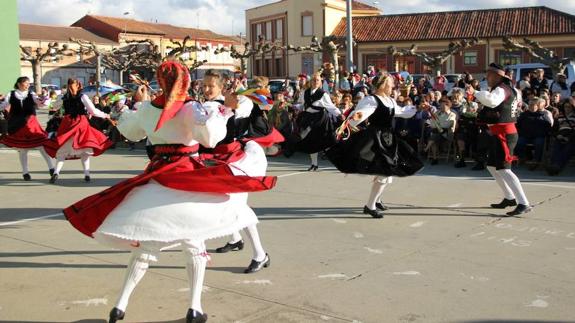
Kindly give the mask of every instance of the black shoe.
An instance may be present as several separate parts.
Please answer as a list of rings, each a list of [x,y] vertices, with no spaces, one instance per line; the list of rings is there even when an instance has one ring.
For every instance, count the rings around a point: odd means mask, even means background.
[[[85,183],[86,182],[90,182],[91,180],[90,176],[88,175],[87,174],[84,178]]]
[[[55,170],[52,168],[53,169],[49,169],[49,172],[50,176],[54,175]]]
[[[31,179],[31,175],[27,173],[28,174],[23,174],[23,177],[24,181],[30,181]]]
[[[430,162],[431,165],[437,165],[438,163],[438,159],[431,159]]]
[[[316,171],[318,170],[318,166],[314,165],[311,165],[309,169],[306,171]]]
[[[377,208],[374,210],[369,209],[367,206],[364,206],[363,212],[364,214],[368,214],[372,216],[374,218],[383,218],[384,216],[384,215],[383,211],[377,210]]]
[[[49,183],[53,184],[56,183],[57,179],[58,181],[58,174],[55,174],[51,175],[51,177],[49,181]]]
[[[244,242],[241,240],[235,243],[229,243],[229,242],[223,247],[218,248],[216,249],[216,253],[226,253],[230,251],[239,251],[243,249],[244,247]]]
[[[389,208],[382,203],[378,202],[377,204],[376,202],[376,210],[378,210],[385,211],[389,209]]]
[[[532,207],[528,205],[520,204],[518,204],[514,210],[506,213],[509,216],[514,216],[531,212],[532,211]]]
[[[115,307],[110,311],[109,316],[109,323],[114,323],[119,320],[123,320],[125,315],[125,312]]]
[[[492,208],[501,209],[512,206],[516,206],[517,204],[515,199],[512,200],[504,198],[500,203],[490,205]]]
[[[248,274],[249,273],[254,273],[259,271],[264,268],[266,268],[270,266],[270,258],[268,254],[266,253],[264,260],[260,262],[252,259],[251,263],[250,264],[244,271],[244,273]]]
[[[189,309],[186,316],[186,323],[203,323],[207,322],[208,318],[208,315],[204,313],[201,313],[192,309]]]
[[[486,168],[484,163],[482,162],[477,162],[472,168],[472,170],[476,171],[485,170],[485,168]]]
[[[464,160],[462,159],[458,161],[457,161],[454,166],[456,168],[462,168],[466,167],[466,164]]]

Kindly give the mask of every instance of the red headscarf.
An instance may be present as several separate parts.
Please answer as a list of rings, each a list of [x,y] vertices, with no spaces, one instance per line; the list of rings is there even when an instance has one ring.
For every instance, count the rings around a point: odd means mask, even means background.
[[[156,126],[155,131],[159,130],[165,122],[173,118],[186,102],[190,100],[188,96],[188,92],[191,82],[189,71],[187,67],[175,61],[166,61],[160,65],[157,71],[157,77],[158,83],[163,91],[163,94],[155,99],[152,103],[154,106],[164,108]]]

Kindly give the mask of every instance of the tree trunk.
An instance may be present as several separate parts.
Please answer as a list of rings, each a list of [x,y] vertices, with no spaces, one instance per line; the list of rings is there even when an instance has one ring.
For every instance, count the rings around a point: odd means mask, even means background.
[[[33,60],[32,62],[31,60],[33,75],[34,88],[37,95],[40,95],[42,87],[41,86],[41,71],[40,69],[41,65],[39,61]]]
[[[99,98],[100,94],[101,74],[101,55],[97,54],[96,55],[96,94]]]
[[[334,83],[335,81],[334,88],[334,92],[337,92],[339,89],[339,77],[340,73],[339,69],[338,52],[337,50],[331,53],[331,59],[333,63],[334,67],[335,74],[335,78]]]
[[[240,66],[242,74],[242,75],[247,76],[247,59],[245,57],[241,57],[240,60]]]

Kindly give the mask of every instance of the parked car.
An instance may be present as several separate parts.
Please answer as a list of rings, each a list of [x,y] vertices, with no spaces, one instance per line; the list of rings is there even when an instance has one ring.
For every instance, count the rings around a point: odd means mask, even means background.
[[[118,90],[123,90],[125,89],[121,86],[113,84],[109,84],[105,85],[100,85],[99,91],[101,96],[111,92]],[[91,86],[87,86],[82,89],[82,94],[86,94],[89,98],[91,98],[96,95],[96,86],[94,85],[89,85]]]
[[[62,93],[60,86],[53,84],[41,84],[42,89],[43,88],[46,88],[48,92],[52,91],[52,90],[56,92],[57,95],[61,95]]]
[[[270,88],[270,91],[272,95],[279,92],[283,89],[285,83],[285,79],[271,79],[268,84]],[[290,87],[293,89],[294,93],[297,85],[297,81],[290,80]]]

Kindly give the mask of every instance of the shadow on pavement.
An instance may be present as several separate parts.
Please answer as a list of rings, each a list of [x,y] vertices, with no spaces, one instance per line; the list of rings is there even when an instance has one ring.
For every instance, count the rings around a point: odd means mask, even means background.
[[[22,262],[0,261],[0,268],[41,268],[45,269],[48,268],[71,268],[94,269],[125,269],[127,265],[113,264],[83,264],[73,263],[69,264],[63,263],[42,263]],[[150,266],[150,269],[185,269],[185,266]]]
[[[4,222],[8,222],[29,219],[27,218],[32,218],[60,213],[63,212],[61,208],[55,209],[57,208],[2,208],[0,211],[0,223]],[[57,219],[61,221],[62,217],[55,217],[46,219]],[[0,226],[0,228],[8,228],[6,227]]]
[[[276,220],[299,219],[323,219],[327,218],[369,220],[373,219],[369,216],[363,214],[361,208],[321,208],[299,207],[268,207],[266,208],[254,208],[255,213],[263,220]],[[467,209],[489,209],[479,207],[463,208],[459,207],[455,208],[441,207],[392,207],[384,212],[385,216],[433,216],[464,217],[501,217],[500,215],[484,212],[456,212]],[[394,213],[393,210],[412,210],[416,210],[420,209],[441,210],[448,210],[455,213],[436,213],[410,212]]]
[[[105,323],[109,321],[102,319],[82,319],[84,320],[72,321],[64,321],[60,322],[52,321],[14,321],[16,320],[4,321],[0,320],[0,323],[44,323],[48,322],[53,323]],[[186,318],[182,318],[182,319],[166,321],[145,321],[147,322],[140,321],[140,323],[184,323]]]

